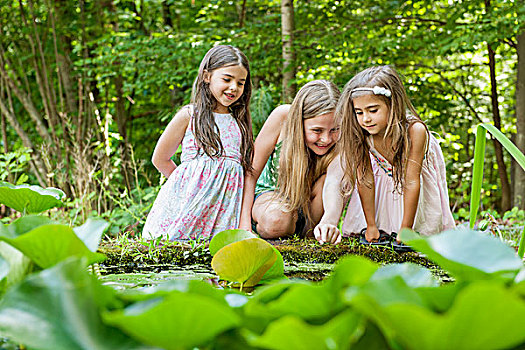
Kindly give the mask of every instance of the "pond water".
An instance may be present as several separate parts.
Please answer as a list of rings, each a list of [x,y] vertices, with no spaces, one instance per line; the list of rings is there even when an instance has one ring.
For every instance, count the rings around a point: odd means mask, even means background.
[[[223,285],[219,283],[218,277],[213,271],[209,265],[202,265],[198,264],[185,266],[180,266],[165,264],[157,265],[137,265],[133,272],[127,272],[129,267],[115,266],[99,266],[98,270],[99,278],[107,285],[111,286],[116,289],[130,289],[156,285],[166,282],[176,280],[200,280],[207,281],[216,286]],[[284,273],[288,278],[315,281],[320,281],[330,274],[336,264],[318,263],[285,263],[284,268]],[[440,269],[434,268],[430,270],[436,278],[442,283],[449,283],[455,281],[446,272]]]
[[[208,281],[215,285],[218,285],[218,277],[208,265],[198,265],[180,266],[165,264],[157,265],[137,265],[134,273],[124,272],[129,267],[115,266],[99,266],[97,271],[105,285],[109,285],[116,289],[129,289],[157,285],[157,284],[174,280],[201,280]],[[332,271],[334,264],[285,264],[284,273],[288,278],[293,278],[304,279],[314,281],[319,281],[323,279]]]

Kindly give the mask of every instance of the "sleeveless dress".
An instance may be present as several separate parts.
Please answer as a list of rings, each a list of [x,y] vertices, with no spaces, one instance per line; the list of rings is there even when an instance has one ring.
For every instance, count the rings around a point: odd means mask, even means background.
[[[271,191],[275,191],[277,187],[278,174],[279,164],[282,142],[280,140],[276,145],[259,177],[256,184],[255,193],[256,199],[260,194]]]
[[[428,149],[422,164],[422,169],[420,179],[420,191],[418,205],[414,222],[413,229],[423,235],[430,235],[454,228],[455,224],[450,208],[446,178],[444,158],[438,142],[434,136],[429,133]],[[394,183],[392,175],[392,166],[374,147],[372,138],[369,138],[370,154],[375,184],[375,198],[376,224],[378,228],[389,234],[396,232],[400,229],[403,216],[403,195],[394,190]],[[358,191],[354,189],[348,205],[342,228],[343,235],[347,236],[357,233],[367,227]]]
[[[241,134],[238,124],[230,114],[213,113],[219,132],[224,151],[222,156],[211,158],[198,148],[192,129],[191,119],[182,142],[181,164],[175,169],[161,189],[147,218],[143,231],[143,236],[149,239],[168,236],[170,240],[200,239],[198,238],[211,239],[215,234],[224,230],[237,228],[239,223],[244,181],[240,150],[241,140]]]

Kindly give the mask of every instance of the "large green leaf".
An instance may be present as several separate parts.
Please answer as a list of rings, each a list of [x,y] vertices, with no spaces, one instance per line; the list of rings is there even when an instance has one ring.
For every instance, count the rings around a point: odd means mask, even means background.
[[[74,231],[79,238],[83,241],[87,248],[93,252],[96,252],[99,246],[101,238],[103,233],[109,225],[105,220],[101,219],[93,218],[89,218],[84,224],[78,227],[73,228]]]
[[[87,257],[90,264],[104,260],[104,255],[97,253],[91,252],[70,227],[64,225],[54,224],[45,224],[38,227],[15,238],[10,238],[0,235],[0,239],[11,245],[20,251],[42,268],[47,268],[71,256],[83,256]]]
[[[361,256],[345,256],[338,261],[330,277],[324,282],[327,288],[328,288],[334,293],[339,294],[344,289],[349,286],[356,286],[365,284],[371,277],[379,267],[379,265]]]
[[[59,189],[50,187],[45,189],[39,186],[25,185],[14,186],[6,182],[0,182],[0,203],[23,213],[39,213],[49,209],[63,205],[62,200],[65,196],[64,192]]]
[[[408,349],[497,349],[512,348],[525,342],[525,323],[522,318],[525,313],[525,301],[500,284],[480,281],[473,283],[461,291],[451,309],[446,314],[436,313],[429,310],[415,305],[401,304],[390,305],[381,310],[377,309],[370,312],[378,312],[378,317],[382,317],[388,328],[392,329]]]
[[[348,310],[335,317],[328,322],[321,325],[311,325],[294,316],[286,316],[270,324],[262,336],[249,341],[252,345],[268,349],[282,350],[295,349],[307,350],[338,349],[348,349],[356,333],[362,317],[358,314],[350,310]]]
[[[117,329],[105,325],[102,321],[100,314],[100,310],[114,303],[114,293],[111,288],[103,287],[97,279],[87,273],[85,262],[73,258],[59,264],[52,268],[30,276],[24,282],[8,291],[0,302],[0,334],[14,341],[35,349],[65,350],[74,349],[137,349],[137,344],[127,336]]]
[[[370,279],[370,281],[378,281],[384,279],[389,279],[395,276],[401,277],[407,285],[412,288],[423,287],[437,287],[439,282],[435,279],[430,270],[413,263],[404,263],[402,264],[389,264],[379,268]]]
[[[43,216],[33,215],[28,215],[19,218],[10,224],[8,225],[0,225],[0,236],[7,238],[15,238],[32,230],[38,227],[43,225],[52,223],[52,220],[47,217]]]
[[[203,345],[212,340],[220,333],[239,325],[240,319],[229,307],[211,298],[200,295],[189,294],[178,291],[174,291],[167,296],[135,303],[124,310],[105,313],[104,319],[111,324],[117,326],[129,334],[145,343],[167,349],[190,349],[199,345]]]
[[[4,242],[0,242],[0,295],[11,286],[23,280],[27,273],[31,271],[32,266],[31,260],[22,253],[10,245]]]
[[[472,280],[490,278],[507,278],[512,279],[523,266],[521,259],[517,256],[514,250],[496,238],[478,232],[466,230],[452,230],[428,237],[423,237],[410,230],[402,230],[400,234],[403,241],[422,253],[459,279],[466,280]]]
[[[214,256],[212,260],[212,267],[217,274],[223,279],[233,282],[239,283],[243,286],[252,286],[256,285],[275,262],[277,260],[277,256],[271,244],[259,238],[249,238],[228,245],[220,249]]]
[[[219,250],[228,245],[245,239],[256,238],[258,237],[251,232],[239,229],[228,230],[222,231],[215,235],[210,242],[209,248],[211,256],[214,256]],[[264,275],[261,279],[260,283],[266,283],[285,278],[284,273],[284,262],[281,253],[273,246],[274,251],[277,256],[275,263],[271,267]]]
[[[228,230],[222,231],[215,235],[211,240],[209,246],[210,255],[214,256],[217,251],[230,244],[236,242],[246,239],[251,238],[257,238],[257,236],[251,232],[245,230],[239,229]]]

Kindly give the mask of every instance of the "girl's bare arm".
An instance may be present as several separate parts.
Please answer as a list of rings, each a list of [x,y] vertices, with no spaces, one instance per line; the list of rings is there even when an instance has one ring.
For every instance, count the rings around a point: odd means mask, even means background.
[[[175,169],[176,167],[175,163],[170,159],[176,152],[181,143],[191,118],[190,115],[190,107],[187,106],[180,109],[170,122],[159,139],[153,153],[152,160],[154,165],[162,174],[168,178]]]
[[[369,156],[366,161],[367,161],[369,165],[368,170],[365,174],[363,180],[358,182],[358,186],[357,186],[367,226],[366,235],[366,239],[369,241],[380,238],[379,231],[376,224],[375,217],[375,182],[372,170],[371,161]]]
[[[405,228],[412,228],[415,218],[419,198],[420,188],[420,179],[422,164],[425,154],[425,150],[428,136],[426,127],[421,123],[418,122],[411,125],[408,130],[411,146],[408,153],[408,157],[405,181],[403,191],[403,204],[404,208],[403,212],[403,216],[400,229]]]
[[[250,231],[251,229],[251,218],[254,199],[254,195],[256,183],[264,167],[275,147],[277,143],[289,110],[291,105],[281,105],[272,111],[268,117],[255,141],[254,157],[253,162],[253,171],[245,173],[245,179],[239,228]]]
[[[324,213],[319,223],[314,230],[314,237],[321,243],[327,243],[338,244],[341,240],[341,232],[336,228],[340,218],[344,203],[344,198],[341,192],[341,185],[344,172],[341,165],[340,156],[337,156],[330,164],[327,169],[327,173],[323,188],[323,200]]]

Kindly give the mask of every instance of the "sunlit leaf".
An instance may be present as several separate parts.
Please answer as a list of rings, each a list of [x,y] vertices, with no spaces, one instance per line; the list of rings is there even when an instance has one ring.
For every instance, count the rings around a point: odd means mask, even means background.
[[[113,291],[109,288],[101,286],[100,282],[94,277],[88,274],[85,262],[75,259],[69,260],[29,277],[19,285],[9,290],[4,296],[0,305],[0,333],[13,341],[23,344],[29,348],[54,350],[61,349],[138,349],[138,344],[120,331],[103,323],[99,313],[102,308],[110,305],[114,302]]]
[[[258,238],[249,238],[228,245],[220,249],[214,256],[212,262],[212,267],[217,274],[223,279],[233,282],[237,282],[245,286],[254,286],[260,281],[262,277],[271,267],[275,263],[277,256],[272,246],[267,242]]]
[[[16,248],[42,268],[47,268],[71,256],[87,257],[90,264],[104,260],[104,255],[97,253],[91,252],[70,227],[64,225],[54,224],[45,224],[38,227],[15,238],[9,238],[0,236],[0,240],[2,240]]]
[[[210,254],[213,256],[222,248],[227,245],[238,241],[250,238],[255,238],[258,236],[250,232],[245,230],[239,229],[228,230],[222,231],[215,235],[211,240],[209,246]]]
[[[169,295],[136,303],[125,309],[107,313],[103,318],[108,322],[122,329],[122,330],[145,343],[165,349],[190,349],[207,343],[223,331],[236,327],[240,322],[239,317],[226,305],[218,302],[211,298],[200,295],[188,294],[173,290]]]
[[[495,237],[486,235],[479,232],[465,229],[463,230],[450,230],[428,237],[423,237],[410,230],[402,230],[400,234],[403,241],[417,250],[427,255],[432,260],[459,279],[466,280],[493,278],[507,278],[512,279],[523,266],[521,259],[517,256],[514,250]]]
[[[5,182],[0,182],[0,203],[23,213],[39,213],[52,208],[62,206],[63,204],[62,200],[65,196],[64,192],[59,189],[50,187],[45,189],[39,186],[23,185],[15,186]]]

